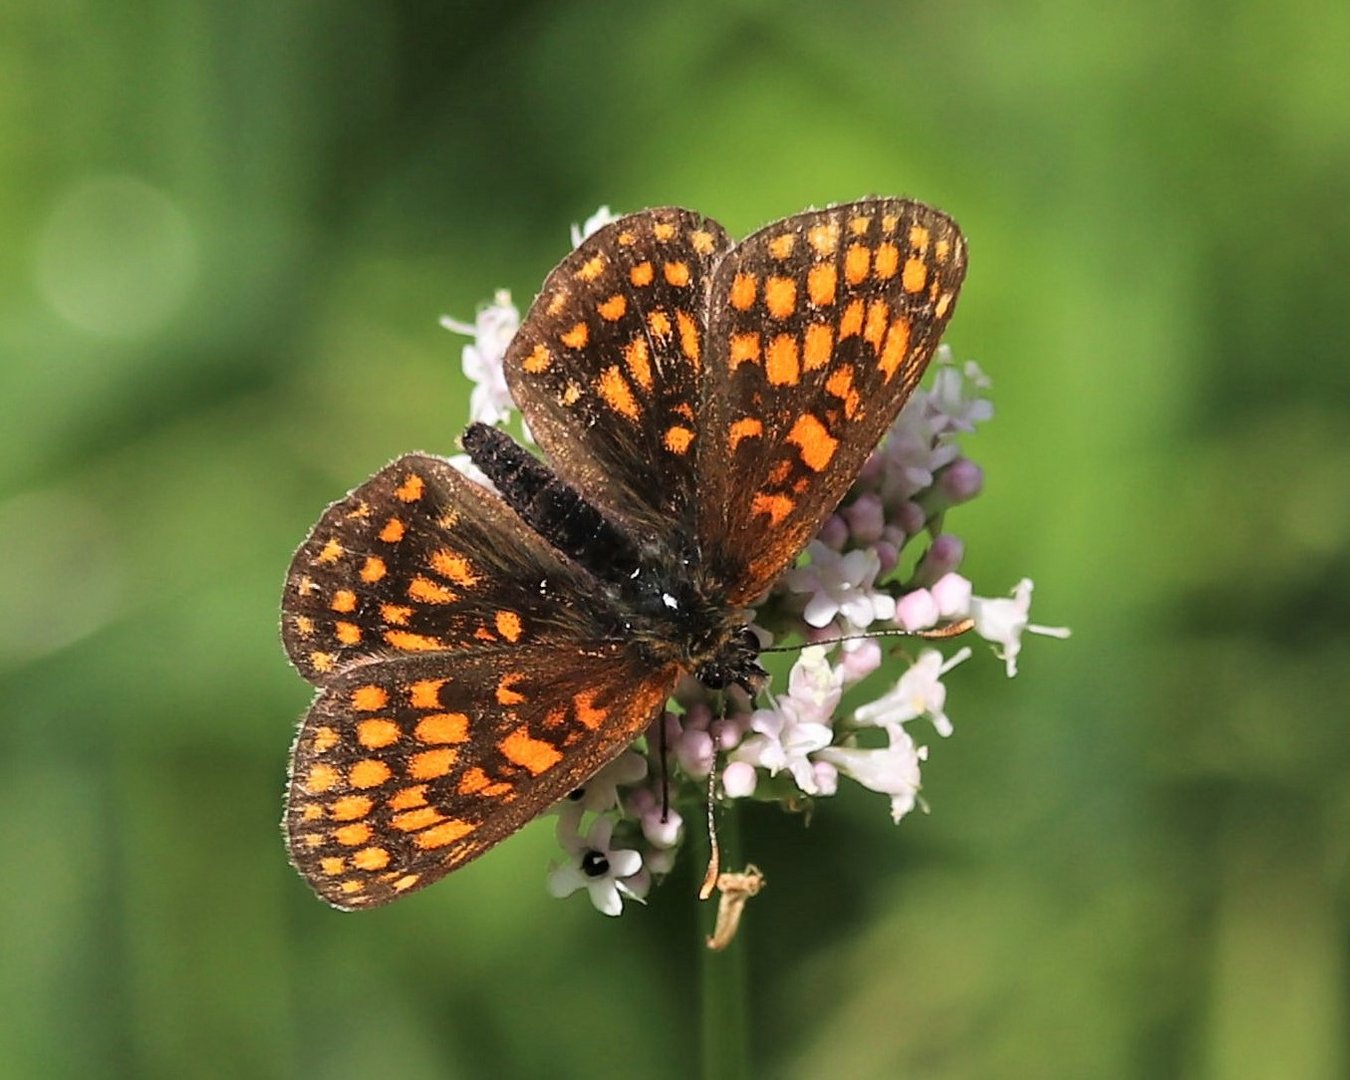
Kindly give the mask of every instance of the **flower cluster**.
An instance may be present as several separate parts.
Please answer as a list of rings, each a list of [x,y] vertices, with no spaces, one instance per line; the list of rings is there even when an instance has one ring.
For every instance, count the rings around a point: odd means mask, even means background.
[[[1013,677],[1025,632],[1066,638],[1068,630],[1029,623],[1032,582],[1024,578],[1007,597],[980,598],[959,570],[964,544],[944,527],[947,511],[981,493],[983,470],[963,454],[958,439],[992,417],[988,378],[974,361],[958,364],[945,344],[936,351],[930,387],[916,389],[838,509],[824,523],[797,566],[787,571],[755,612],[754,627],[764,643],[805,642],[781,689],[756,702],[735,687],[715,695],[691,678],[677,688],[672,705],[634,745],[557,808],[557,835],[564,857],[550,868],[549,889],[560,898],[585,888],[598,911],[617,916],[625,899],[642,901],[655,879],[670,870],[686,833],[678,807],[701,804],[712,775],[720,800],[753,799],[793,806],[835,794],[842,777],[888,797],[895,823],[920,804],[921,767],[929,752],[912,725],[921,720],[941,738],[952,734],[943,677],[973,654],[966,646],[947,656],[931,645],[943,639],[943,628],[967,627],[989,643]],[[471,325],[444,318],[443,326],[473,338],[463,349],[463,372],[473,382],[470,419],[499,424],[513,413],[501,363],[521,317],[507,293],[499,291]],[[875,632],[909,633],[925,641],[897,680],[879,683],[884,651]],[[574,245],[614,217],[604,208],[572,234]]]

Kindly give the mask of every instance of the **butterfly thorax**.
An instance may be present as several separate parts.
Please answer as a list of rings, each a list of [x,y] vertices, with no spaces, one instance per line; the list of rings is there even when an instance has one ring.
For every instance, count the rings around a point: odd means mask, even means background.
[[[678,550],[669,540],[639,539],[609,517],[552,470],[500,430],[476,422],[466,430],[461,440],[472,461],[487,475],[507,503],[539,536],[590,572],[609,603],[598,605],[608,635],[639,647],[654,666],[678,665],[715,690],[735,684],[754,694],[767,676],[757,661],[760,644],[741,613],[733,611],[725,599],[698,581],[696,552]]]

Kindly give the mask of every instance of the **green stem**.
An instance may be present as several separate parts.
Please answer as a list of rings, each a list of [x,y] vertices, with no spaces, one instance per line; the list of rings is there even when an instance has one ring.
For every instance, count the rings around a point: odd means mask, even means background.
[[[699,948],[701,955],[701,1000],[700,1005],[702,1072],[703,1080],[742,1080],[751,1076],[748,1026],[748,968],[744,935],[739,933],[723,951],[713,951],[706,947],[707,937],[712,934],[716,918],[719,894],[715,893],[709,900],[699,903]],[[738,808],[733,800],[718,809],[718,837],[721,851],[720,868],[722,872],[743,870],[744,866]],[[706,867],[710,849],[707,834],[700,834],[699,869]]]

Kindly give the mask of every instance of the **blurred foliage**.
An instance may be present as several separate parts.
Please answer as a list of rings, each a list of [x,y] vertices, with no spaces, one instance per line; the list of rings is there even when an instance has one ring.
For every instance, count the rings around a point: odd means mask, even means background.
[[[855,791],[811,821],[748,814],[744,843],[770,880],[746,918],[756,1075],[792,1077],[1340,1077],[1350,1072],[1350,751],[1347,605],[1350,601],[1350,7],[1331,1],[1186,5],[775,3],[441,5],[373,0],[9,2],[0,13],[0,846],[0,1073],[15,1076],[689,1076],[698,1006],[692,867],[618,921],[543,893],[550,828],[539,825],[440,886],[379,912],[343,917],[320,906],[286,864],[276,826],[291,726],[310,696],[281,656],[275,620],[287,559],[323,506],[403,450],[452,451],[468,392],[439,314],[466,316],[500,284],[526,300],[595,206],[694,205],[741,234],[774,217],[871,192],[916,194],[955,213],[971,241],[971,272],[949,340],[993,374],[998,417],[968,449],[987,468],[987,494],[950,521],[970,545],[966,570],[990,594],[1033,575],[1040,621],[1074,625],[1071,643],[1031,642],[1015,683],[984,658],[951,677],[955,737],[936,746],[924,777],[933,814],[890,826],[883,797]]]

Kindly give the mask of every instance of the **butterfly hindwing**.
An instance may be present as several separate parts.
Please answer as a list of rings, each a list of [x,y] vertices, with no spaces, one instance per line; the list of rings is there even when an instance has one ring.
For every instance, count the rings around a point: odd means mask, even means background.
[[[291,859],[318,894],[341,909],[376,906],[430,883],[502,840],[579,786],[643,732],[664,705],[675,678],[675,669],[643,668],[620,643],[489,647],[450,655],[405,656],[357,665],[328,683],[303,721],[293,749],[285,824]]]
[[[846,493],[862,465],[917,384],[952,313],[965,271],[966,245],[950,217],[921,203],[899,199],[873,199],[790,217],[762,229],[735,246],[717,267],[712,286],[697,464],[699,542],[709,574],[723,583],[732,604],[753,603],[798,555]]]
[[[687,209],[664,208],[635,213],[605,226],[581,244],[548,277],[505,355],[506,380],[531,432],[558,473],[612,515],[649,534],[659,530],[664,539],[675,524],[689,521],[696,492],[693,462],[705,347],[706,309],[713,267],[731,245],[722,227]]]

